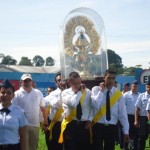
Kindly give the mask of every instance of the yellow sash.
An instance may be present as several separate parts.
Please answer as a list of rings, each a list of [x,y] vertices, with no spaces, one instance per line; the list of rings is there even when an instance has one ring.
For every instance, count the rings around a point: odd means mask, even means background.
[[[99,109],[99,110],[95,115],[93,119],[93,123],[95,123],[103,117],[106,113],[106,105],[107,104],[103,105],[101,109]],[[122,95],[122,94],[118,89],[112,96],[110,99],[110,108],[117,102]]]
[[[48,128],[48,129],[50,132],[49,140],[53,139],[52,138],[52,129],[54,125],[59,119],[60,118],[63,111],[62,106],[61,108],[57,110],[53,118],[53,120],[51,120],[51,122]]]
[[[66,118],[64,118],[61,124],[61,131],[60,136],[58,142],[59,143],[63,143],[63,132],[65,131],[67,124],[73,120],[75,118],[76,114],[76,109],[77,108],[73,109],[69,116]],[[80,99],[81,107],[83,103],[86,95],[86,90],[83,90],[82,93],[82,95]]]
[[[50,105],[49,105],[46,110],[48,115],[49,115],[50,111]]]

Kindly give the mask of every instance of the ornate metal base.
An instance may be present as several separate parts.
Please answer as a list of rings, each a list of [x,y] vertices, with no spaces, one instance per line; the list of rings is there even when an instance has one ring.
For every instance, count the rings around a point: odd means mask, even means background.
[[[91,91],[92,87],[97,86],[99,86],[100,82],[101,82],[105,81],[103,79],[103,77],[96,77],[95,80],[82,80],[82,83],[84,83],[88,89],[89,88]]]

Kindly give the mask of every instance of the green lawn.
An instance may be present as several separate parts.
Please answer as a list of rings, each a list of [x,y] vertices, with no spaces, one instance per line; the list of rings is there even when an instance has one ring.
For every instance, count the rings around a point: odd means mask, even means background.
[[[43,133],[40,131],[39,141],[38,146],[38,150],[47,150],[45,139],[45,137],[44,133]]]
[[[39,141],[38,150],[47,150],[46,144],[45,141],[45,136],[41,131],[40,134]],[[149,140],[147,140],[147,145],[146,143],[147,148],[144,150],[150,150]],[[120,150],[119,145],[116,145],[116,146],[115,150]]]

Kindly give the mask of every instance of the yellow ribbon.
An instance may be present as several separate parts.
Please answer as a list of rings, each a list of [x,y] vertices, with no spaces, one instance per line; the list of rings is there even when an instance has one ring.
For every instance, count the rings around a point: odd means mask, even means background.
[[[54,125],[59,119],[60,118],[63,111],[62,106],[61,108],[57,110],[53,118],[53,120],[51,120],[51,122],[48,128],[48,129],[50,132],[49,140],[53,139],[52,138],[52,129]]]
[[[103,117],[106,113],[106,105],[107,104],[103,105],[101,109],[99,109],[99,110],[95,115],[92,122],[95,123]],[[110,101],[110,108],[117,102],[122,95],[122,93],[118,90],[111,96]]]
[[[77,108],[73,109],[69,116],[66,118],[64,118],[61,124],[61,131],[60,136],[58,142],[59,143],[63,143],[63,132],[65,131],[67,124],[73,120],[75,118],[76,114],[76,109]],[[82,95],[80,99],[81,107],[83,103],[86,95],[86,90],[82,90]]]
[[[46,110],[48,115],[50,112],[50,105],[49,105]]]

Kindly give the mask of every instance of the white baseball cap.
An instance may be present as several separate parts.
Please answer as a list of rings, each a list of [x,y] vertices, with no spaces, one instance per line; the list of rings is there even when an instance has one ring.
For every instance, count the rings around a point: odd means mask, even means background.
[[[30,79],[32,80],[32,78],[31,74],[23,74],[21,78],[21,80]]]

